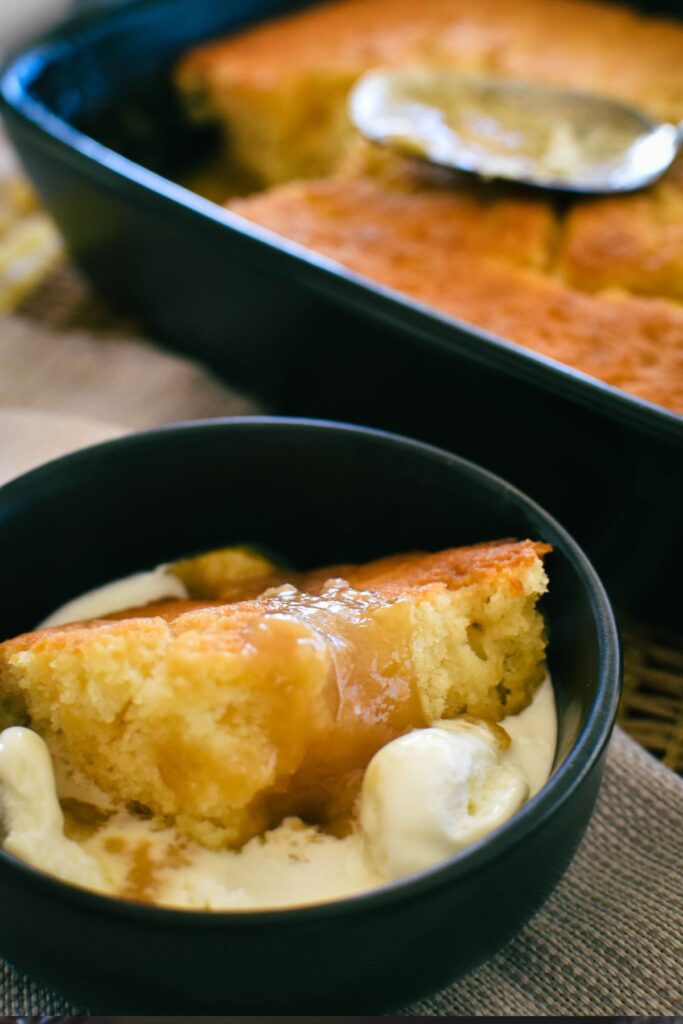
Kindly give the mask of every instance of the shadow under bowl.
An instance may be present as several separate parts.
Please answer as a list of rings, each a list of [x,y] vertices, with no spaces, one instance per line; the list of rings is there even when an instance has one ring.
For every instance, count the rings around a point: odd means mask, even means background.
[[[484,840],[440,865],[366,894],[333,903],[285,910],[224,913],[176,911],[108,898],[65,884],[0,852],[0,951],[21,969],[92,1010],[109,1013],[373,1013],[401,1007],[459,977],[495,953],[543,903],[569,864],[593,810],[618,700],[621,661],[616,626],[604,588],[580,548],[550,516],[507,483],[456,456],[404,438],[356,427],[314,421],[249,418],[177,425],[108,442],[46,464],[0,489],[0,563],[10,599],[0,607],[0,640],[28,630],[61,603],[104,582],[194,552],[235,543],[250,543],[274,551],[300,567],[361,560],[402,550],[433,549],[510,536],[545,540],[555,548],[548,560],[550,591],[543,603],[550,639],[549,660],[557,701],[560,737],[552,780],[513,819]]]

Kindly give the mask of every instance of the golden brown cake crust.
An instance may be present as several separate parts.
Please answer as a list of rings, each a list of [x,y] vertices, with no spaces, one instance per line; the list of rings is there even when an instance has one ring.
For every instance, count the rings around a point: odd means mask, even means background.
[[[282,583],[292,584],[304,594],[320,595],[330,580],[342,580],[356,590],[367,591],[389,598],[401,595],[409,596],[424,587],[445,587],[448,591],[466,587],[486,579],[499,580],[508,575],[515,586],[520,570],[553,551],[550,545],[531,541],[501,540],[447,549],[434,553],[419,551],[387,556],[364,564],[344,563],[304,572],[280,570],[273,576],[275,589]],[[185,561],[180,565],[205,564],[216,554],[217,564],[210,576],[210,582],[204,594],[197,589],[192,599],[163,599],[135,608],[131,608],[96,619],[38,630],[11,641],[20,649],[23,643],[28,647],[45,635],[99,628],[102,623],[133,619],[159,617],[170,622],[190,612],[221,608],[235,602],[248,611],[257,610],[264,587],[257,594],[252,591],[251,579],[238,584],[229,573],[222,582],[219,574],[221,566],[220,553],[211,552]],[[264,585],[272,587],[272,579],[268,575]]]
[[[201,78],[210,90],[236,85],[263,91],[279,86],[284,78],[310,72],[311,67],[346,70],[357,74],[374,65],[420,61],[453,64],[465,69],[567,84],[632,102],[664,120],[678,120],[683,106],[683,86],[680,69],[683,29],[676,21],[642,17],[618,4],[588,2],[584,0],[504,0],[345,0],[321,4],[199,47],[185,57],[178,69],[180,85]]]
[[[361,565],[350,564],[328,567],[305,574],[300,584],[304,591],[318,593],[326,580],[336,577],[342,578],[357,590],[368,590],[386,596],[412,592],[421,587],[443,586],[449,590],[464,588],[487,578],[499,580],[507,574],[515,580],[521,568],[533,564],[537,558],[542,558],[552,550],[551,545],[529,541],[501,540],[448,549],[434,553],[416,552],[389,556]]]
[[[654,118],[676,122],[683,118],[682,24],[639,15],[620,5],[572,0],[339,0],[322,4],[200,47],[183,59],[176,75],[181,94],[199,97],[205,115],[223,122],[232,141],[232,155],[252,166],[266,185],[285,182],[269,192],[229,203],[231,210],[412,298],[655,403],[683,412],[683,160],[657,185],[636,195],[559,204],[509,189],[471,187],[467,182],[427,174],[417,163],[367,154],[341,167],[354,137],[343,115],[346,93],[359,73],[379,65],[425,64],[571,86],[600,93],[640,107]]]
[[[576,205],[563,222],[542,199],[520,198],[495,199],[483,188],[447,186],[417,165],[395,159],[401,168],[389,176],[372,158],[364,171],[311,182],[297,182],[228,204],[233,211],[412,298],[641,397],[683,413],[683,308],[677,297],[683,290],[683,188],[679,221],[661,222],[656,189],[679,189],[670,177],[645,198],[600,200]],[[647,241],[647,230],[630,217],[633,202],[640,202],[643,218],[650,219],[654,241]],[[665,234],[669,242],[660,249],[656,240]],[[656,289],[671,289],[659,298]]]

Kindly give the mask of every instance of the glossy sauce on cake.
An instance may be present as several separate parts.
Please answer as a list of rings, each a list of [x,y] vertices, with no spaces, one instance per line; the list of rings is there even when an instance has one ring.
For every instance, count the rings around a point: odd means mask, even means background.
[[[528,542],[497,542],[431,554],[413,553],[306,573],[287,572],[233,548],[118,581],[63,607],[35,632],[0,645],[0,708],[6,729],[0,738],[0,787],[8,828],[5,849],[64,878],[133,899],[207,908],[269,905],[333,898],[370,887],[448,856],[508,818],[548,777],[555,744],[552,687],[543,681],[543,621],[534,606],[546,582],[541,560],[548,546]],[[418,755],[422,770],[410,822],[390,805],[398,789],[407,799],[414,782],[397,783],[406,757]],[[442,806],[428,794],[443,791],[444,770],[455,799]],[[286,886],[280,900],[271,895],[265,872]],[[294,582],[269,586],[255,599],[253,590],[285,575]],[[151,602],[119,611],[122,604],[147,596]],[[419,809],[434,804],[429,819]]]

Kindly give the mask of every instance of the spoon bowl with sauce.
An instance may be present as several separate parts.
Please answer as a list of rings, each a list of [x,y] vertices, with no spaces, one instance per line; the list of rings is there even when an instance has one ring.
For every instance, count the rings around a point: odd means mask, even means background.
[[[369,72],[358,80],[348,103],[351,120],[360,133],[371,141],[443,167],[477,175],[485,179],[503,179],[543,189],[590,194],[606,194],[632,191],[655,182],[673,162],[683,141],[683,125],[657,124],[640,111],[610,99],[580,91],[521,81],[462,75],[445,70],[417,68]]]

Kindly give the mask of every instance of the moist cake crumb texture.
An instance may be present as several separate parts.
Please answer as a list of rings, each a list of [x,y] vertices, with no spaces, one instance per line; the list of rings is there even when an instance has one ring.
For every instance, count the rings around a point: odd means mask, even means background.
[[[505,541],[425,554],[398,555],[361,566],[344,565],[308,573],[288,574],[292,582],[273,586],[254,599],[252,564],[242,578],[248,597],[242,601],[232,573],[244,569],[224,551],[202,556],[195,567],[180,562],[184,578],[193,580],[194,593],[189,601],[170,600],[108,618],[39,630],[0,644],[0,728],[27,723],[45,739],[56,762],[81,775],[117,804],[132,805],[209,848],[237,847],[292,814],[340,836],[349,830],[365,768],[377,749],[414,728],[463,715],[496,721],[527,708],[544,674],[545,625],[536,604],[548,584],[541,560],[550,548],[528,541]],[[268,582],[284,572],[266,561],[255,566]]]

